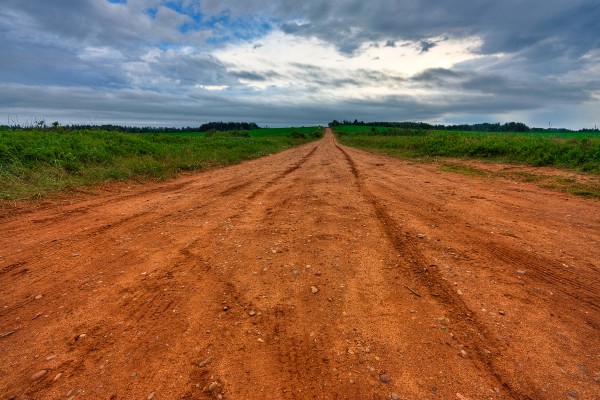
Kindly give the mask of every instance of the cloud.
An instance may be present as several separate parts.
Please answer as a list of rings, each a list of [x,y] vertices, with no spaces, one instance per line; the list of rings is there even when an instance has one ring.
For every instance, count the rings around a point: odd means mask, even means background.
[[[345,0],[292,2],[257,0],[126,0],[4,0],[0,13],[0,59],[9,61],[0,63],[0,113],[42,113],[72,120],[94,114],[107,122],[144,121],[189,123],[199,118],[258,120],[267,123],[325,122],[333,118],[386,119],[424,119],[434,121],[519,117],[524,123],[539,124],[553,114],[574,128],[596,123],[594,109],[600,100],[600,10],[597,0],[507,0],[499,3],[489,0],[396,0]]]

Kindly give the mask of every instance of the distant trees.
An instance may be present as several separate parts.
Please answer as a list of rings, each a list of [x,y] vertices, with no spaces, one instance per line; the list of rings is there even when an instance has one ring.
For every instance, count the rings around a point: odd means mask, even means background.
[[[518,122],[510,122],[502,124],[498,123],[465,124],[451,125],[446,125],[438,124],[434,125],[422,122],[368,122],[366,123],[355,119],[354,122],[344,120],[341,122],[334,120],[328,124],[331,127],[335,127],[340,125],[377,126],[391,128],[398,128],[416,130],[439,130],[462,131],[504,132],[528,132],[531,130],[526,124]]]

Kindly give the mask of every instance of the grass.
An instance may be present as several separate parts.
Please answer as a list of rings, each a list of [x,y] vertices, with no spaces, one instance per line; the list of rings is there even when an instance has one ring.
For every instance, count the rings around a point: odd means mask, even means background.
[[[572,169],[596,174],[600,173],[600,135],[596,133],[494,133],[472,132],[429,131],[394,129],[383,129],[372,132],[371,127],[349,126],[340,126],[336,131],[342,144],[382,152],[393,156],[405,158],[419,158],[438,157],[476,159],[507,163],[516,163],[535,166],[549,166]]]
[[[591,132],[584,133],[574,132],[547,132],[507,133],[431,131],[389,128],[352,126],[341,126],[335,129],[340,141],[346,145],[383,153],[397,158],[427,161],[440,161],[439,168],[444,171],[466,175],[508,179],[523,182],[530,182],[545,188],[586,197],[600,199],[600,134]],[[548,166],[566,170],[584,172],[585,180],[533,172],[491,171],[461,162],[472,159],[492,162],[538,166]]]
[[[203,134],[130,134],[95,130],[70,132],[32,130],[20,131],[0,130],[0,200],[23,200],[40,198],[49,194],[110,181],[133,179],[142,181],[150,179],[159,180],[171,177],[182,171],[192,171],[233,164],[250,159],[257,158],[308,142],[315,137],[292,137],[293,128],[251,131],[249,138],[228,134],[216,134],[209,137]],[[314,132],[319,128],[294,128]]]

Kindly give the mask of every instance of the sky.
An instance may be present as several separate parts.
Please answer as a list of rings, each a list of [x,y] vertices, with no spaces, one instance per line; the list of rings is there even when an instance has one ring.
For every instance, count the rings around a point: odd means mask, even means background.
[[[289,1],[265,0],[1,0],[0,11],[0,124],[29,124],[41,120],[72,124],[117,124],[143,126],[194,126],[211,121],[249,121],[264,126],[292,126],[324,124],[334,119],[373,121],[420,121],[443,124],[517,121],[538,127],[592,128],[600,122],[600,2],[594,0],[369,0]]]

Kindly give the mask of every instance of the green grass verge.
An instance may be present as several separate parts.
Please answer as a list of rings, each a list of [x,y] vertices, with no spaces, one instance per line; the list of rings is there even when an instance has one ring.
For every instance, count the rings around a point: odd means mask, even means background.
[[[341,126],[336,129],[340,142],[346,145],[382,152],[393,156],[405,158],[416,158],[439,157],[476,159],[507,163],[516,163],[537,166],[549,166],[574,169],[595,174],[600,173],[600,135],[596,133],[493,133],[471,132],[429,131],[377,128],[373,131],[371,127]]]
[[[39,198],[49,194],[110,181],[132,179],[142,180],[151,179],[158,180],[171,177],[182,171],[201,170],[213,167],[228,165],[274,153],[315,139],[315,137],[291,137],[292,129],[265,129],[246,137],[224,134],[218,134],[208,137],[202,134],[130,134],[92,130],[88,131],[64,132],[31,130],[23,131],[0,131],[0,200],[22,200]],[[313,133],[317,128],[303,128]]]

